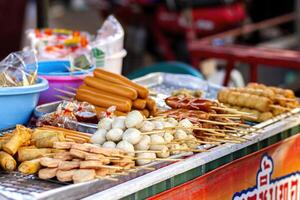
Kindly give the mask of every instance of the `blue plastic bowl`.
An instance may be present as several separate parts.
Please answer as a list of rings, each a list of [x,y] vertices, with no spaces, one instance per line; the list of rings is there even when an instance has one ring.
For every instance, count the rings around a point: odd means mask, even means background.
[[[0,103],[1,107],[0,112],[0,130],[4,129],[13,128],[17,124],[25,124],[29,121],[33,111],[37,104],[39,99],[40,92],[44,91],[48,89],[48,81],[43,78],[38,78],[36,85],[21,87],[10,87],[0,88]]]
[[[70,76],[81,75],[85,74],[90,73],[94,70],[94,67],[89,68],[91,69],[86,70],[70,72],[68,68],[70,67],[70,62],[68,61],[43,61],[38,63],[38,73],[39,75],[54,76]]]

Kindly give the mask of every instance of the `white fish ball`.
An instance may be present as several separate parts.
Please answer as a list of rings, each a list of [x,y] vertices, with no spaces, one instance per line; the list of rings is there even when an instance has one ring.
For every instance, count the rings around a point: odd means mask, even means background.
[[[145,121],[141,123],[140,131],[143,132],[148,132],[154,130],[155,126],[151,121]]]
[[[129,142],[130,143],[134,145],[138,143],[141,140],[142,136],[140,131],[134,128],[130,128],[126,130],[123,134],[122,139]]]
[[[137,159],[136,161],[137,165],[142,166],[140,165],[145,165],[150,163],[154,160],[151,160],[156,158],[156,154],[154,153],[150,153],[146,152],[148,153],[138,153],[136,157],[138,158],[142,158],[141,159]],[[147,159],[142,159],[144,158],[149,158]]]
[[[171,155],[180,154],[181,153],[180,148],[181,150],[181,146],[178,144],[172,144],[170,147]]]
[[[108,141],[112,141],[117,142],[121,140],[122,138],[123,130],[119,128],[114,128],[110,130],[106,133],[106,138]]]
[[[178,125],[178,121],[174,118],[167,118],[167,122],[168,122],[174,126],[177,126]]]
[[[150,136],[151,138],[151,142],[150,149],[153,150],[160,150],[162,147],[163,146],[165,145],[165,141],[163,137],[156,134]]]
[[[98,128],[107,130],[107,131],[111,129],[112,127],[112,125],[113,119],[109,118],[106,117],[106,118],[101,119],[98,124]]]
[[[174,126],[174,125],[166,121],[164,122],[163,123],[165,128],[175,127]]]
[[[113,120],[112,124],[112,128],[119,128],[123,130],[125,130],[126,126],[125,125],[125,121],[126,117],[122,116],[118,116],[120,117],[117,117]]]
[[[134,146],[130,143],[126,141],[123,140],[121,141],[117,144],[116,148],[124,151],[128,153],[128,155],[132,156],[136,155],[134,153]]]
[[[164,133],[164,137],[163,135],[165,142],[170,142],[174,139],[173,135],[169,132]]]
[[[193,125],[188,119],[185,119],[181,120],[178,124],[178,126],[186,128],[192,128],[193,126]]]
[[[142,114],[138,111],[134,110],[134,111],[129,112],[127,116],[126,115],[125,124],[127,128],[131,128],[135,127],[141,123],[142,123],[144,118]]]
[[[105,142],[102,146],[104,148],[116,148],[116,144],[115,143],[111,141],[109,141]]]
[[[105,136],[107,131],[104,129],[99,129],[92,135],[91,139],[91,143],[97,144],[101,144],[101,145],[106,141],[106,137]]]
[[[150,136],[146,135],[144,135],[140,141],[134,146],[136,150],[148,150],[150,148],[150,144],[151,140]]]
[[[170,156],[170,152],[167,146],[163,146],[160,150],[161,152],[160,153],[156,153],[157,157],[162,158],[166,158]]]
[[[160,130],[164,129],[164,125],[163,121],[153,121],[152,123],[154,124],[155,128],[155,130]]]
[[[184,131],[180,129],[176,130],[176,131],[174,135],[175,139],[181,140],[185,140],[187,137],[187,133]]]

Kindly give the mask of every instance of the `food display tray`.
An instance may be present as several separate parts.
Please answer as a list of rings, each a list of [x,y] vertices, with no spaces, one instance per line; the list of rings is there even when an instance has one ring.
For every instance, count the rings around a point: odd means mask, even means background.
[[[210,83],[193,76],[189,75],[175,74],[163,73],[157,72],[159,73],[152,73],[134,80],[137,83],[146,87],[150,89],[152,94],[152,98],[157,102],[159,108],[166,108],[166,103],[165,105],[164,99],[171,94],[173,90],[183,89],[196,90],[200,90],[203,92],[204,98],[215,99],[217,95],[217,93],[221,88],[221,87]],[[54,112],[61,101],[44,104],[37,107],[34,112],[34,117],[38,118],[48,113]],[[89,133],[93,133],[97,130],[97,126],[94,124],[89,124],[69,121],[70,124],[78,131]]]

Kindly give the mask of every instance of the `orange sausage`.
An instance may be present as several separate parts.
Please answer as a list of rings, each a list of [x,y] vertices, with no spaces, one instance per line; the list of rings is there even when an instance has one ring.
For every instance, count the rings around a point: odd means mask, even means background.
[[[149,98],[147,98],[146,101],[146,106],[148,110],[152,111],[152,110],[156,109],[156,103],[153,99]]]
[[[142,99],[138,99],[134,100],[132,105],[133,107],[133,108],[141,110],[145,108],[146,106],[146,100]]]
[[[137,97],[137,91],[131,88],[118,84],[107,81],[97,78],[89,76],[84,79],[84,83],[89,86],[103,91],[129,98],[133,100],[135,100]]]
[[[146,118],[149,117],[150,113],[149,110],[145,109],[143,109],[142,112],[143,114]]]
[[[80,101],[85,101],[94,105],[107,108],[111,106],[116,106],[117,110],[120,111],[125,112],[129,112],[131,109],[131,105],[130,105],[126,102],[118,100],[112,98],[108,98],[92,92],[85,90],[78,89],[76,95],[76,99]]]
[[[126,86],[134,89],[138,92],[138,96],[143,99],[147,98],[149,94],[149,93],[148,89],[144,87],[133,82],[127,78],[121,75],[116,74],[97,68],[94,72],[94,76],[101,79],[115,83],[124,85]]]
[[[100,116],[101,112],[106,112],[107,108],[106,108],[95,106],[96,112],[97,112],[97,116]],[[118,111],[114,111],[114,115],[119,116],[125,116],[128,114],[123,112]]]
[[[112,98],[128,102],[131,106],[132,103],[132,100],[128,98],[121,96],[117,95],[107,92],[93,88],[88,86],[84,84],[82,84],[79,88],[79,89],[86,90],[97,93],[97,94],[105,96],[109,98]]]

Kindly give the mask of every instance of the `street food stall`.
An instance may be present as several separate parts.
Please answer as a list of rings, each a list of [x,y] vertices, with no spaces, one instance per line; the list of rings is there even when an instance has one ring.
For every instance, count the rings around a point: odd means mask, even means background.
[[[156,72],[131,80],[120,74],[123,58],[126,54],[123,44],[124,32],[117,20],[110,16],[94,38],[85,32],[63,29],[39,29],[27,31],[34,51],[26,49],[11,54],[0,63],[0,101],[3,106],[0,112],[0,199],[87,199],[250,199],[298,199],[300,194],[298,190],[300,162],[299,155],[300,108],[298,99],[292,90],[251,82],[244,87],[232,88],[216,85],[193,75]],[[217,49],[208,45],[200,51]]]

